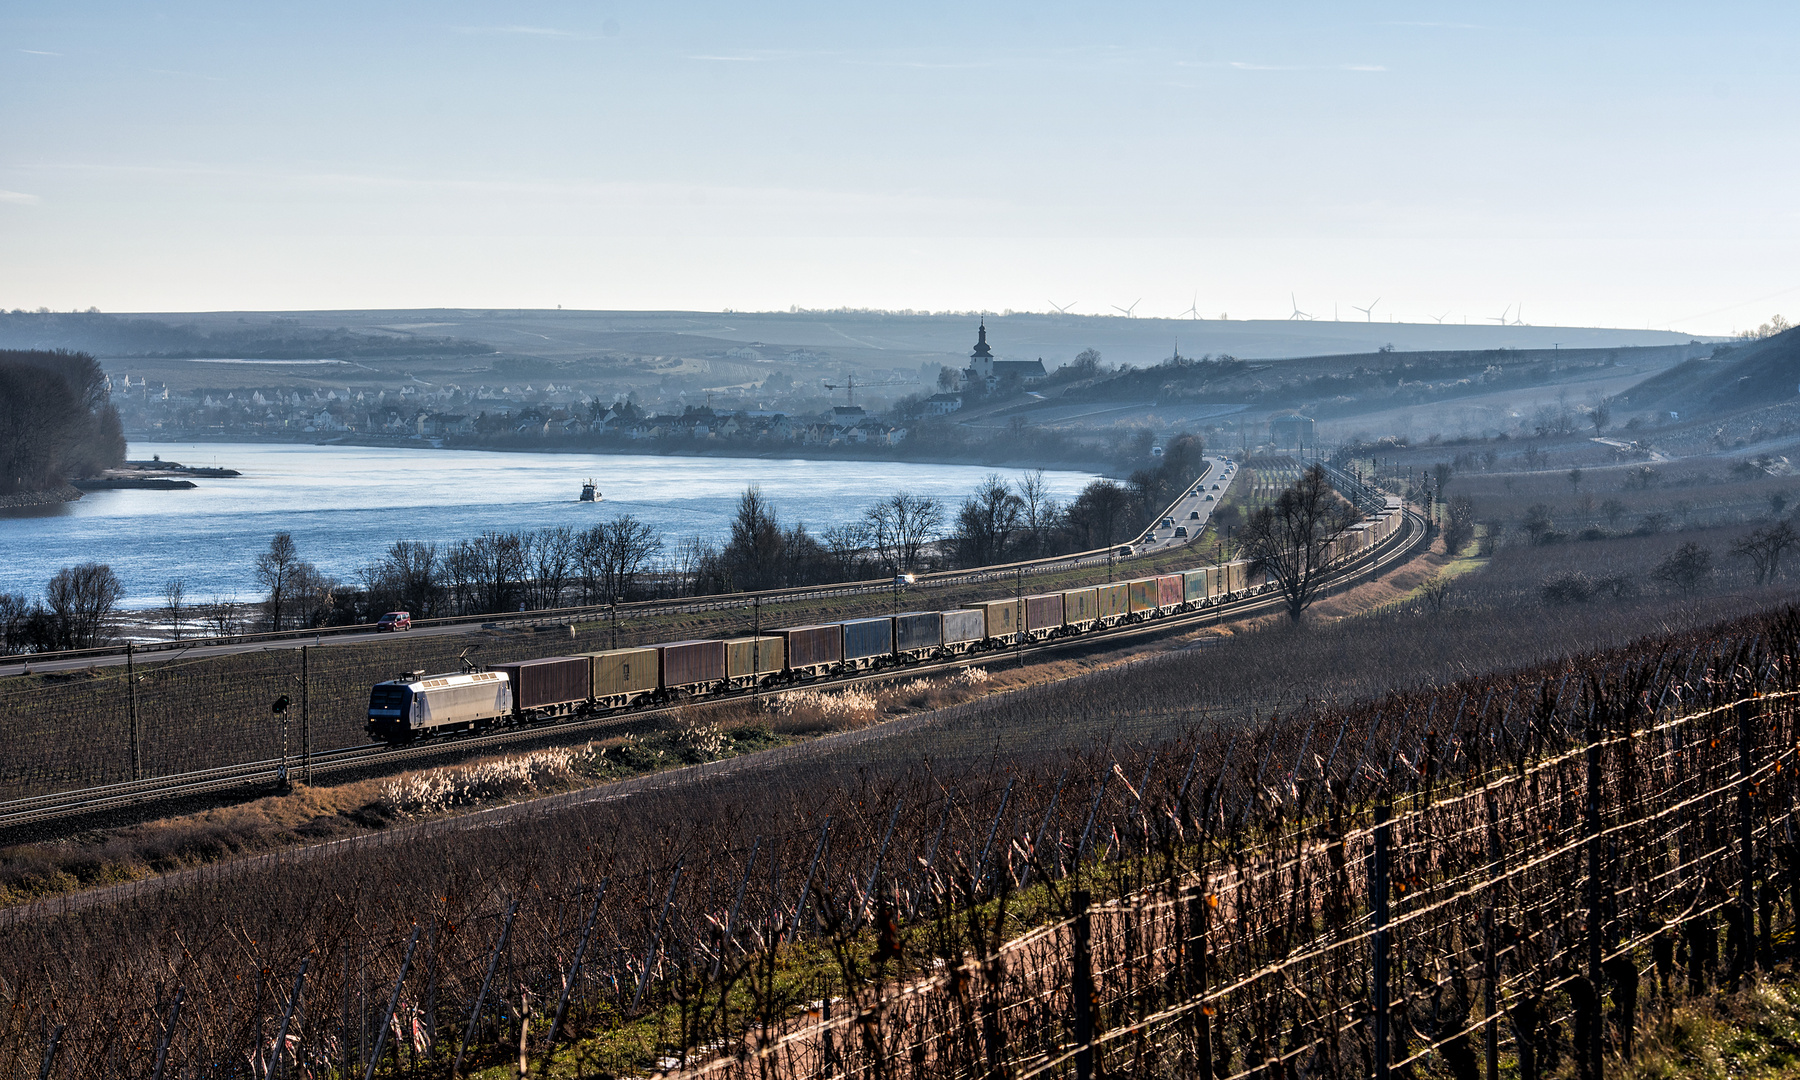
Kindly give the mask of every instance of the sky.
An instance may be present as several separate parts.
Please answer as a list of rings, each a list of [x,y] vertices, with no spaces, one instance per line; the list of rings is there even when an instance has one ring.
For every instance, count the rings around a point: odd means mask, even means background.
[[[754,310],[839,307],[1106,312],[1239,318],[1330,317],[1481,322],[1506,310],[1532,324],[1631,326],[1723,335],[1800,309],[1800,134],[1799,4],[1708,3],[655,4],[315,3],[290,5],[12,0],[0,10],[0,307],[140,311],[424,307]]]

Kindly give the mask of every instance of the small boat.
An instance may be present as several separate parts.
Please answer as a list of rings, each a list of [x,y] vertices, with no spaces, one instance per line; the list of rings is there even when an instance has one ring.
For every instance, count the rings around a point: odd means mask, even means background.
[[[602,501],[602,495],[594,481],[591,479],[583,483],[579,501],[586,503],[597,503]]]

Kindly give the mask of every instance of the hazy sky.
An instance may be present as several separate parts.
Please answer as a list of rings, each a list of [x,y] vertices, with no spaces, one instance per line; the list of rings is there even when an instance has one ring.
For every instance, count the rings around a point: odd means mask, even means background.
[[[0,306],[128,310],[436,306],[735,309],[841,306],[1045,310],[1050,299],[1090,314],[1142,298],[1138,314],[1252,317],[1286,317],[1290,299],[1323,318],[1379,298],[1375,318],[1479,320],[1521,303],[1525,321],[1730,331],[1800,310],[1799,5],[1710,3],[990,5],[429,4],[59,3],[13,0],[0,11]]]

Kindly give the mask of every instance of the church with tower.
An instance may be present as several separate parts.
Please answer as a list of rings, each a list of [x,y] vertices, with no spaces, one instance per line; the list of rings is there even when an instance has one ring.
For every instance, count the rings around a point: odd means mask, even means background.
[[[970,356],[970,366],[963,371],[963,386],[968,387],[982,387],[991,392],[1007,380],[1014,379],[1027,386],[1043,381],[1047,376],[1042,360],[1024,361],[1000,360],[995,358],[989,345],[983,318],[978,329],[978,340]]]

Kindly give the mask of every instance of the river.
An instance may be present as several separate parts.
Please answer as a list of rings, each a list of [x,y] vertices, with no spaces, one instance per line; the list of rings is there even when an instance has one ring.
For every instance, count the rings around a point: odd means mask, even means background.
[[[737,500],[747,485],[759,484],[786,526],[801,520],[814,534],[858,518],[869,503],[896,490],[937,496],[951,519],[957,504],[991,471],[1017,481],[1020,470],[901,462],[550,454],[341,446],[161,443],[132,446],[127,456],[237,469],[240,478],[196,479],[194,490],[102,490],[61,506],[0,510],[0,591],[36,597],[59,568],[87,561],[108,563],[125,586],[124,609],[159,607],[165,581],[184,578],[189,602],[258,599],[251,564],[276,531],[290,531],[302,557],[340,580],[351,581],[395,539],[435,541],[441,546],[491,530],[531,529],[560,525],[583,528],[602,518],[631,514],[658,530],[670,550],[686,535],[718,541],[727,535]],[[1045,471],[1052,494],[1065,502],[1095,477],[1081,472]],[[581,484],[590,477],[598,483],[605,500],[597,505],[578,502]]]

